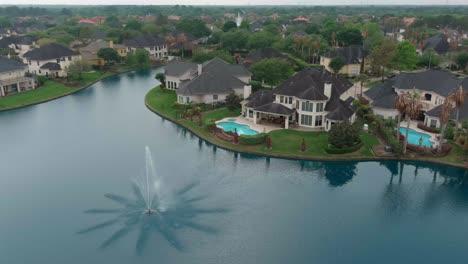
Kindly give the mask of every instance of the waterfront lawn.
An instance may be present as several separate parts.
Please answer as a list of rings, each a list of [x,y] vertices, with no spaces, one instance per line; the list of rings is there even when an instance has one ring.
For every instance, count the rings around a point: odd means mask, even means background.
[[[99,72],[91,72],[89,73],[83,73],[82,75],[83,79],[80,85],[76,87],[68,87],[61,83],[53,80],[49,80],[45,82],[42,86],[34,90],[23,92],[5,97],[0,99],[0,111],[4,110],[33,104],[43,102],[69,94],[81,89],[98,80],[113,74],[109,72],[102,74]]]
[[[359,150],[355,152],[347,154],[337,155],[328,154],[325,150],[328,144],[328,134],[323,131],[318,132],[291,130],[276,130],[269,133],[272,141],[272,149],[266,149],[264,144],[250,146],[240,145],[235,145],[229,142],[224,141],[212,135],[204,126],[200,127],[198,119],[194,118],[193,121],[179,119],[176,121],[198,133],[203,138],[211,141],[221,146],[238,151],[254,152],[259,154],[286,155],[293,157],[309,157],[332,158],[337,156],[346,157],[374,157],[371,147],[379,144],[378,140],[373,136],[367,133],[361,134],[361,139],[363,143],[363,147]],[[176,95],[174,91],[164,89],[157,87],[149,92],[146,97],[146,102],[149,107],[163,115],[171,118],[175,118],[178,111],[176,107]],[[240,108],[230,112],[226,107],[214,110],[205,112],[202,115],[203,120],[218,120],[228,117],[235,117],[240,115]],[[306,152],[300,151],[300,147],[303,137],[306,143]]]

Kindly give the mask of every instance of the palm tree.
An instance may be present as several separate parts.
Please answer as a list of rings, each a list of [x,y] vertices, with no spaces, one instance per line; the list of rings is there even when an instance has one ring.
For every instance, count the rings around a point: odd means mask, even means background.
[[[403,150],[403,154],[406,154],[406,150],[407,148],[409,131],[410,123],[412,118],[416,118],[422,108],[422,104],[420,102],[420,95],[414,88],[413,91],[400,94],[397,99],[398,108],[401,114],[404,114],[406,118],[407,124],[406,132]],[[399,135],[398,132],[398,130],[397,135]]]
[[[363,91],[363,83],[368,80],[368,76],[365,74],[359,74],[356,78],[356,80],[360,82],[360,97],[362,97]]]
[[[459,89],[458,89],[449,97],[451,101],[453,101],[457,110],[456,113],[456,118],[457,126],[459,126],[459,112],[461,107],[464,103],[465,99],[465,94],[464,90],[462,86],[460,86]]]
[[[402,92],[396,99],[395,103],[395,107],[399,113],[398,116],[397,127],[397,131],[396,135],[398,142],[399,140],[399,136],[401,124],[401,118],[405,111],[406,107],[404,98],[404,94]]]
[[[441,108],[439,116],[439,120],[441,124],[441,131],[440,142],[438,151],[441,152],[442,150],[442,144],[444,137],[445,130],[453,107],[452,102],[451,104],[450,99],[446,99],[443,104]]]

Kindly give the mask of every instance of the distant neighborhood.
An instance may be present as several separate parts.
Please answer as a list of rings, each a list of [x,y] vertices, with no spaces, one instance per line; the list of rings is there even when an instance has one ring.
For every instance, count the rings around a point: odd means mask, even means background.
[[[435,15],[423,10],[422,15],[415,15],[414,10],[392,14],[371,8],[366,11],[352,8],[337,14],[323,7],[320,12],[309,9],[279,10],[265,9],[214,8],[203,11],[189,7],[168,7],[127,10],[119,14],[103,9],[94,10],[66,8],[50,10],[45,8],[17,9],[10,7],[0,7],[0,100],[25,92],[34,93],[56,82],[65,87],[75,87],[92,73],[100,73],[96,78],[106,73],[148,68],[154,66],[165,66],[164,73],[156,76],[164,88],[176,93],[175,103],[186,108],[210,105],[214,108],[235,102],[243,118],[253,126],[261,125],[310,131],[330,131],[336,124],[345,123],[366,122],[375,128],[376,122],[406,124],[408,128],[439,134],[452,122],[456,128],[468,127],[468,107],[463,103],[468,86],[467,72],[468,58],[468,25],[466,13],[458,15]],[[434,136],[434,142],[444,142],[443,136]],[[457,131],[449,139],[456,140],[462,131]]]

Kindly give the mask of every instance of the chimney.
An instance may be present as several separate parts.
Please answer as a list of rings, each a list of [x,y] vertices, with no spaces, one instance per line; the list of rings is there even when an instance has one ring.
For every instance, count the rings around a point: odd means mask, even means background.
[[[114,48],[113,43],[113,42],[111,39],[109,42],[109,48]]]
[[[328,97],[328,101],[329,100],[331,99],[332,89],[332,83],[330,83],[326,82],[324,85],[324,95]]]
[[[252,93],[252,89],[251,85],[244,85],[244,89],[243,96],[244,99],[248,98],[251,94]]]
[[[197,67],[198,71],[198,75],[199,77],[202,73],[202,64],[198,64],[197,66],[199,67]]]

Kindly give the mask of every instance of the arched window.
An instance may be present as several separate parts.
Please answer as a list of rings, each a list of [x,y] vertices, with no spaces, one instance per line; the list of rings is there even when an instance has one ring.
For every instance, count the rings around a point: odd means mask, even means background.
[[[432,95],[428,93],[427,93],[424,95],[425,99],[425,100],[430,101],[432,100]]]

